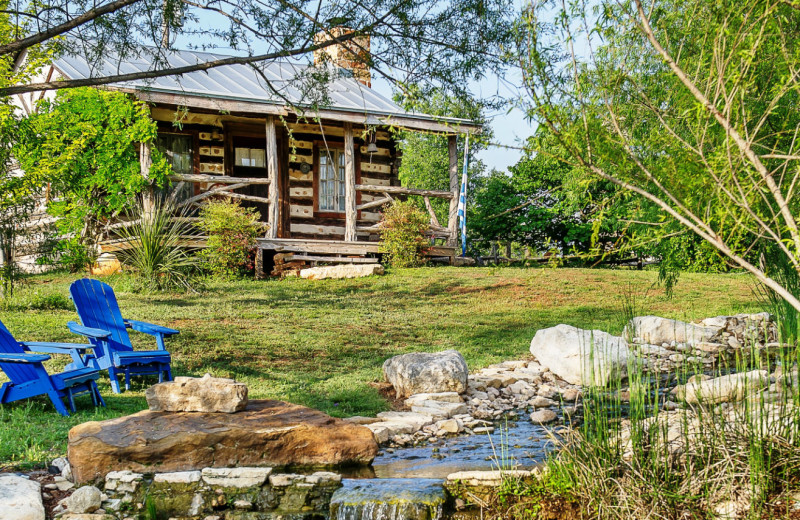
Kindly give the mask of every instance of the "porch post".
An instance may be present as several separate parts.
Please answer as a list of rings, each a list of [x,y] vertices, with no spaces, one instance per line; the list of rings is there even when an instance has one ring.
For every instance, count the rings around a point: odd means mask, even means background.
[[[275,120],[273,115],[267,115],[266,124],[266,158],[268,175],[270,180],[268,191],[269,204],[267,221],[269,225],[267,233],[267,238],[277,238],[280,219],[280,210],[278,201],[279,189],[279,168],[277,142]]]
[[[140,160],[140,171],[142,176],[150,183],[149,172],[152,163],[150,143],[140,142],[139,158]],[[154,198],[155,194],[152,184],[148,184],[142,194],[142,208],[143,216],[149,218],[152,214],[155,204]]]
[[[450,201],[448,223],[448,230],[449,234],[447,242],[447,246],[454,247],[457,245],[457,213],[460,194],[458,168],[457,135],[448,135],[448,142],[449,168],[450,190],[452,197]]]
[[[356,241],[356,223],[357,219],[356,202],[356,171],[354,145],[353,129],[351,123],[344,123],[344,129],[345,175],[345,230],[344,241]]]

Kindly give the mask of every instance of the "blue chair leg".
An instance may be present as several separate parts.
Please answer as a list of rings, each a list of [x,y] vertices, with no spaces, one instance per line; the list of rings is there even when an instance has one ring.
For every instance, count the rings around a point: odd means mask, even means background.
[[[125,371],[125,387],[126,391],[130,391],[130,368],[126,368]]]
[[[60,415],[68,417],[70,415],[69,412],[62,401],[60,396],[57,391],[53,390],[47,392],[50,399],[52,403]]]
[[[95,406],[99,405],[104,407],[106,406],[101,394],[100,395],[99,389],[95,381],[90,381],[90,388],[93,398],[95,402]]]
[[[119,382],[117,375],[117,370],[113,367],[109,367],[108,370],[110,381],[112,388],[113,392],[118,394],[121,393]]]
[[[168,381],[172,381],[171,368],[170,364],[166,365],[166,371],[165,369],[166,375],[166,380]]]
[[[164,382],[164,376],[165,372],[162,366],[160,365],[159,364],[158,375],[158,382],[160,383]]]
[[[76,413],[76,410],[72,388],[70,387],[66,389],[67,393],[68,402],[69,408],[72,413]]]

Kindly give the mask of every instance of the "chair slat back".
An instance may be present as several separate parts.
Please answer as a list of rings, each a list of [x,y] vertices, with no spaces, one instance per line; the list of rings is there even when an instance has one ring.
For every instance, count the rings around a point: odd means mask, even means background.
[[[13,384],[21,384],[39,378],[32,364],[20,363],[0,363],[0,368],[8,377]],[[0,352],[7,354],[16,354],[25,352],[22,346],[15,339],[2,322],[0,322]]]
[[[120,350],[129,351],[133,350],[130,338],[127,332],[119,306],[113,290],[109,285],[98,280],[85,278],[73,282],[70,286],[70,294],[82,324],[87,327],[102,329],[112,333],[109,342],[111,350]]]

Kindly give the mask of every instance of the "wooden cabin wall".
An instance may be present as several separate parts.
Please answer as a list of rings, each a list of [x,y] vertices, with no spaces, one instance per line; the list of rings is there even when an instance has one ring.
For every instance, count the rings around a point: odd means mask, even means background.
[[[334,121],[324,121],[321,129],[319,123],[277,121],[279,133],[285,136],[281,159],[288,162],[288,204],[281,206],[288,209],[288,226],[291,238],[344,240],[345,218],[344,213],[335,218],[318,216],[314,212],[314,144],[327,142],[330,147],[344,149],[344,134],[343,123]],[[171,125],[176,113],[174,108],[157,107],[152,109],[152,117],[159,121],[159,132],[172,133],[188,133],[195,136],[195,145],[198,152],[195,156],[195,173],[224,175],[224,124],[228,121],[240,123],[264,124],[263,119],[229,115],[190,113],[185,115],[180,130]],[[400,186],[398,175],[400,152],[388,131],[378,131],[377,136],[378,153],[368,154],[363,126],[354,125],[354,143],[359,159],[357,166],[357,184],[381,186]],[[358,226],[369,226],[379,222],[381,215],[378,207],[358,212]],[[385,197],[379,193],[357,192],[357,205]],[[377,233],[357,232],[358,241],[378,241]],[[195,184],[195,194],[207,189],[210,185]],[[307,163],[311,168],[307,174],[301,171],[301,163]]]

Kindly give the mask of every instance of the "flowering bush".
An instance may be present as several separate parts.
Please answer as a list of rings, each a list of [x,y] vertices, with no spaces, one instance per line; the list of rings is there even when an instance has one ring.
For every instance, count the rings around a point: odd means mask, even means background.
[[[201,221],[197,224],[207,235],[207,247],[200,253],[206,262],[206,267],[213,275],[225,278],[232,278],[243,274],[253,268],[253,258],[252,251],[256,244],[256,239],[263,231],[265,226],[260,221],[260,214],[253,208],[242,207],[238,201],[221,200],[207,202],[200,211]]]
[[[424,255],[429,247],[425,233],[429,228],[430,224],[428,215],[409,202],[395,201],[385,209],[381,225],[379,251],[385,254],[387,262],[394,267],[412,267],[421,265],[424,260]]]

